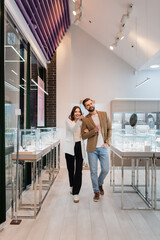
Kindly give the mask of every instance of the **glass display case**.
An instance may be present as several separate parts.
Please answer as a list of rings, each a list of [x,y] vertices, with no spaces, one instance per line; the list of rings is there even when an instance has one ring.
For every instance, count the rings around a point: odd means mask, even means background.
[[[37,136],[39,139],[39,148],[42,149],[49,145],[51,145],[53,142],[54,136],[53,132],[53,128],[38,128],[37,131]]]
[[[160,100],[140,99],[116,99],[111,101],[111,107],[110,105],[111,112],[112,130],[112,139],[115,144],[123,145],[123,149],[131,149],[131,145],[133,149],[142,149],[142,151],[148,147],[152,151],[160,151]],[[120,135],[123,140],[119,141],[122,143],[115,143],[120,137]],[[131,139],[134,139],[134,143],[131,143]]]
[[[5,147],[9,147],[14,145],[14,141],[15,129],[14,128],[12,129],[6,129],[5,134]]]
[[[59,129],[55,128],[39,128],[37,129],[21,129],[19,133],[19,152],[22,152],[33,153],[38,150],[41,150],[47,147],[48,146],[52,145],[55,141],[59,140]],[[18,133],[14,132],[14,141],[13,139],[14,145],[14,150],[16,153],[17,149],[17,134]],[[9,134],[7,139],[8,143],[11,142],[11,137]]]
[[[155,139],[154,144],[155,142],[155,152],[160,152],[160,130],[157,130],[155,133],[154,137]]]
[[[137,120],[137,121],[134,127],[138,132],[142,133],[146,133],[150,131],[160,129],[160,101],[158,100],[142,99],[116,99],[111,101],[110,109],[111,111],[111,115],[110,117],[112,122],[112,126],[113,130],[116,129],[124,129],[129,131],[133,128],[130,123],[131,117],[136,114]]]
[[[14,151],[14,144],[15,134],[15,130],[14,128],[12,129],[6,129],[5,134],[5,160],[6,176],[6,186],[8,186],[11,184],[11,180],[12,164],[12,154]]]
[[[37,134],[37,130],[35,129],[22,129],[24,130],[20,130],[19,143],[19,152],[25,152],[32,153],[36,151],[39,147],[39,138]],[[15,136],[15,153],[16,151],[16,146],[17,146],[16,142],[17,140]]]
[[[118,149],[122,151],[139,152],[149,152],[153,150],[152,142],[152,138],[153,139],[151,135],[139,134],[133,133],[129,133],[124,130],[120,130],[122,131],[114,131],[112,139],[112,145]]]
[[[60,139],[60,129],[55,127],[53,129],[53,141],[56,141]]]
[[[137,122],[135,127],[134,128],[135,129],[139,132],[144,133],[148,132],[151,130],[160,128],[160,113],[143,112],[137,112],[135,113],[137,116]],[[113,112],[112,115],[112,129],[124,129],[128,131],[132,131],[133,127],[130,126],[130,119],[133,113],[134,112]]]

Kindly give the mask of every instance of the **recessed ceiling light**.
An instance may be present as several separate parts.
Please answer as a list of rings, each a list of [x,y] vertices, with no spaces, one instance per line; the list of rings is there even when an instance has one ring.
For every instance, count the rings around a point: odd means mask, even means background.
[[[155,69],[160,67],[160,65],[156,64],[157,65],[151,65],[150,68]]]

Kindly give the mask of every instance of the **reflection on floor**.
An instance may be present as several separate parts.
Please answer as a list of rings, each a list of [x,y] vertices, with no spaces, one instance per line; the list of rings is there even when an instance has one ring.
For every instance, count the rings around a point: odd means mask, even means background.
[[[83,184],[80,195],[80,202],[76,204],[73,201],[73,196],[69,194],[68,180],[66,168],[61,170],[48,195],[43,204],[41,211],[35,220],[28,219],[22,221],[22,222],[19,226],[9,225],[10,220],[9,215],[4,230],[0,234],[0,239],[5,240],[11,239],[14,240],[61,240],[111,240],[136,240],[134,239],[143,240],[156,240],[160,239],[160,211],[134,211],[122,210],[120,209],[121,201],[121,197],[119,193],[113,193],[109,183],[109,174],[104,185],[105,194],[98,203],[93,202],[93,196],[89,171],[87,170],[83,171]],[[125,204],[143,204],[143,202],[137,195],[132,193],[133,194],[125,194]]]

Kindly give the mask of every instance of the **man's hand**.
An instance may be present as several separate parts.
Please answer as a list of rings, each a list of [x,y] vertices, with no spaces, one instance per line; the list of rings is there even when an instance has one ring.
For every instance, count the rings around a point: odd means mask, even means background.
[[[97,125],[94,129],[95,132],[99,132],[100,130],[100,125]]]
[[[101,147],[108,148],[109,147],[108,143],[104,143]]]

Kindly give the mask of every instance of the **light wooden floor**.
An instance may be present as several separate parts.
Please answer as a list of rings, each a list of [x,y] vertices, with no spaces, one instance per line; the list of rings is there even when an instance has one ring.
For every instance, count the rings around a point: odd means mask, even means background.
[[[160,239],[160,211],[128,211],[120,209],[120,193],[112,193],[112,189],[109,185],[109,174],[104,185],[105,193],[98,203],[93,202],[93,196],[89,172],[88,170],[83,170],[83,183],[80,195],[80,202],[77,204],[73,203],[72,195],[69,194],[68,179],[66,169],[62,169],[59,174],[43,204],[42,208],[36,220],[22,220],[22,223],[18,226],[9,225],[9,217],[4,229],[0,234],[0,239],[5,240],[58,240],[111,240],[156,240]],[[125,202],[127,205],[142,204],[140,198],[133,194],[125,194]]]

